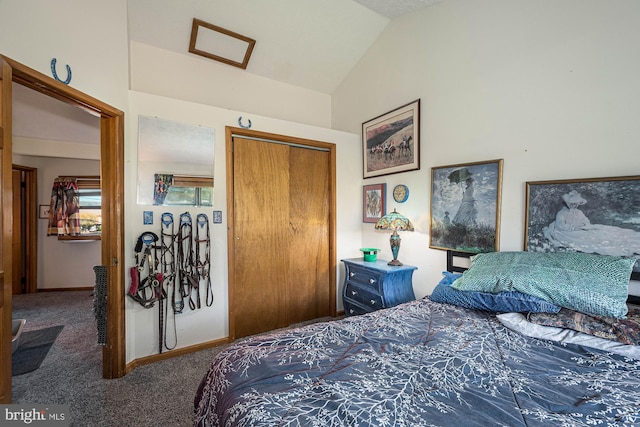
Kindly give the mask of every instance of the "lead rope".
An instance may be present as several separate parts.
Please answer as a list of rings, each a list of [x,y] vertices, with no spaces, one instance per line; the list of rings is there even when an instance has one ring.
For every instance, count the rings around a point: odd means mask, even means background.
[[[180,216],[180,224],[178,238],[178,258],[180,291],[183,297],[189,297],[189,307],[193,310],[200,307],[200,299],[198,289],[198,281],[193,269],[194,265],[193,260],[193,226],[191,216],[187,211]],[[197,296],[196,302],[194,302],[192,293],[195,288]]]
[[[212,306],[214,299],[210,277],[210,240],[209,221],[207,215],[203,213],[199,213],[196,218],[196,235],[195,239],[196,245],[196,268],[199,279],[204,281],[206,290],[205,302],[207,306]],[[200,232],[201,228],[205,234],[204,240],[200,238]],[[201,257],[201,246],[204,253],[204,258]]]
[[[177,338],[176,313],[181,313],[185,303],[182,299],[176,300],[176,295],[181,295],[177,292],[176,281],[176,265],[175,246],[174,244],[176,239],[174,219],[173,214],[167,212],[162,214],[161,219],[162,226],[161,233],[161,260],[163,276],[163,284],[166,296],[171,295],[171,302],[166,304],[165,309],[165,314],[166,322],[164,326],[164,345],[167,350],[171,350],[177,347]],[[167,330],[171,318],[173,322],[173,336],[174,338],[172,347],[168,345]],[[171,310],[168,309],[171,305]]]

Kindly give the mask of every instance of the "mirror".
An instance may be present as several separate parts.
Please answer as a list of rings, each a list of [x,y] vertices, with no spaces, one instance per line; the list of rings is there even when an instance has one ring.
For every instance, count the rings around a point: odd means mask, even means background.
[[[192,125],[154,117],[139,116],[138,129],[138,205],[179,205],[212,206],[213,202],[214,144],[215,140],[214,129],[198,125]]]

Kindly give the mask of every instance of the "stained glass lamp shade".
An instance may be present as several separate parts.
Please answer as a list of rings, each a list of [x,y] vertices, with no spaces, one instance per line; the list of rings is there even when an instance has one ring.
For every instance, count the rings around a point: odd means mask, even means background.
[[[388,265],[397,266],[404,265],[398,260],[398,256],[401,240],[398,231],[414,231],[414,227],[410,220],[398,212],[395,210],[379,219],[375,225],[375,229],[380,230],[393,230],[390,240],[391,249],[393,256],[393,260],[388,263]]]

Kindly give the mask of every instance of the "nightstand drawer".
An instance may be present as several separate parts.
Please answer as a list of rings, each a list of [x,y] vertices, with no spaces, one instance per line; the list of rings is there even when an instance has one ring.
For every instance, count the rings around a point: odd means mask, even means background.
[[[359,284],[365,287],[369,287],[375,289],[376,292],[379,292],[380,288],[380,284],[382,280],[383,275],[370,269],[362,268],[358,266],[351,265],[349,267],[346,280],[352,282]]]
[[[343,301],[345,313],[347,316],[360,315],[373,312],[376,310],[372,307],[363,306],[345,297]]]
[[[345,298],[352,300],[365,306],[370,307],[374,310],[384,308],[384,303],[381,295],[351,282],[347,281],[345,292]]]

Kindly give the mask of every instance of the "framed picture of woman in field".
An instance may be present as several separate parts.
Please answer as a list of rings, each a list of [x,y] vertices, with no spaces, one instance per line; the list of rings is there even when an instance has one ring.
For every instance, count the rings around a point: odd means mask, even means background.
[[[420,128],[420,101],[419,99],[368,121],[362,124],[363,154],[363,177],[367,178],[420,169],[420,146],[419,142]]]
[[[633,280],[640,280],[640,176],[617,177],[557,180],[549,181],[531,181],[526,183],[526,208],[524,250],[536,252],[579,252],[605,255],[633,257],[637,259],[631,276]]]
[[[438,167],[432,169],[430,248],[476,253],[499,251],[499,235],[502,171],[503,159]]]

